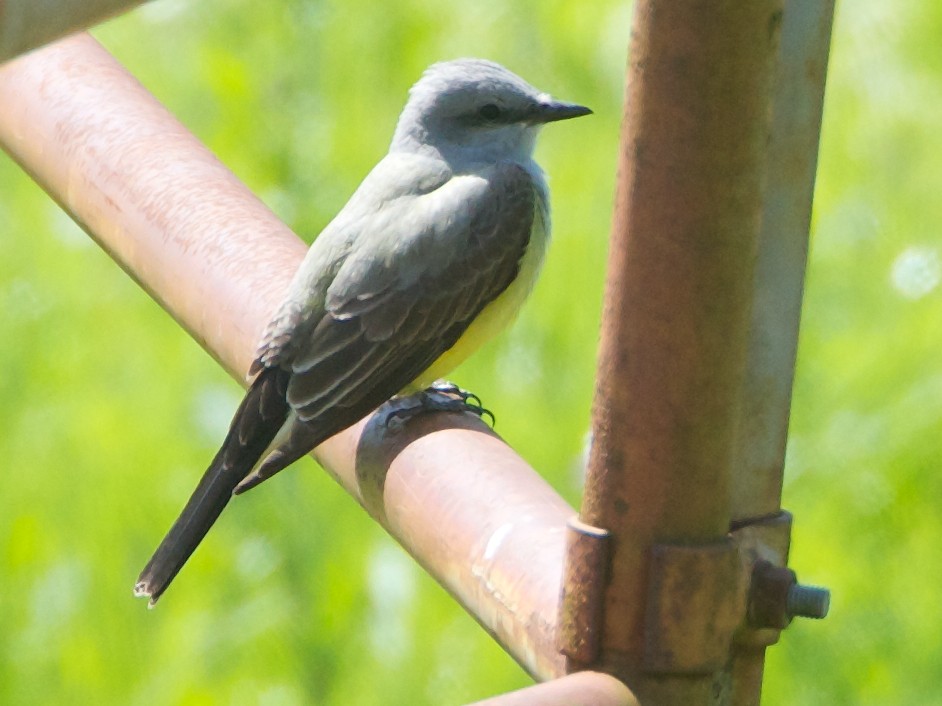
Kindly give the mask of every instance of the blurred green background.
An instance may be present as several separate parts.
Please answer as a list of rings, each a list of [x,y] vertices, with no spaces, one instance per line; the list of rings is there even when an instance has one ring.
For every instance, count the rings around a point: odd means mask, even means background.
[[[0,159],[0,459],[0,704],[458,704],[526,685],[524,673],[310,459],[231,506],[155,612],[130,596],[133,581],[215,450],[241,394],[239,388],[4,155]],[[764,704],[942,704],[942,480],[938,469],[942,448],[942,197],[942,4],[860,0],[840,6],[833,42],[784,502],[796,517],[791,564],[804,579],[833,589],[832,614],[824,623],[796,622],[768,655]],[[432,61],[470,55],[496,59],[552,94],[593,106],[596,116],[546,130],[537,153],[554,190],[555,239],[541,282],[516,327],[452,376],[496,410],[499,432],[573,504],[579,503],[581,458],[588,425],[630,15],[626,2],[556,0],[464,3],[332,1],[159,0],[97,29],[94,34],[302,237],[313,239],[384,152],[409,86]]]

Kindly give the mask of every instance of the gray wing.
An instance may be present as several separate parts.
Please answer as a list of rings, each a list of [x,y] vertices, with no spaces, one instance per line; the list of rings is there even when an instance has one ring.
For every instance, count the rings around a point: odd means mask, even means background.
[[[531,176],[517,164],[498,165],[483,176],[457,176],[434,192],[416,198],[391,232],[368,234],[343,265],[328,290],[325,313],[291,362],[287,399],[302,421],[311,421],[337,408],[350,409],[355,421],[409,384],[455,343],[479,312],[513,282],[528,244],[534,217],[535,195]]]
[[[295,328],[305,339],[282,341],[283,349],[295,352],[289,359],[281,358],[278,364],[290,370],[286,399],[298,418],[288,439],[236,490],[241,493],[290,464],[329,437],[350,426],[411,383],[458,340],[478,314],[507,288],[517,275],[530,238],[537,198],[531,175],[519,165],[508,163],[496,166],[479,175],[456,176],[436,190],[405,202],[402,211],[377,215],[384,230],[364,230],[328,288],[320,319]]]

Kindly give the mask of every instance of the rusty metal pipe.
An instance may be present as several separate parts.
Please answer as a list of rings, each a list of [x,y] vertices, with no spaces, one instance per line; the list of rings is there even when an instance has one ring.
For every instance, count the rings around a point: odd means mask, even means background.
[[[241,383],[262,331],[306,250],[304,244],[282,223],[91,37],[77,34],[0,67],[0,143],[86,231]],[[460,416],[429,415],[391,435],[375,416],[334,437],[316,450],[315,457],[422,563],[535,678],[548,679],[564,673],[564,661],[555,648],[555,634],[567,521],[574,512],[532,469],[478,420]]]
[[[145,0],[0,0],[0,63],[66,35],[89,27],[142,3]]]
[[[252,346],[277,304],[306,249],[301,241],[88,34],[72,36],[0,67],[0,141],[5,149],[71,216],[235,378],[241,381],[252,357]]]
[[[315,458],[482,624],[533,677],[543,680],[563,675],[566,665],[556,646],[558,606],[566,544],[566,518],[574,512],[539,475],[478,419],[465,415],[431,415],[415,418],[404,430],[386,426],[384,409],[314,451]]]
[[[728,679],[721,673],[672,675],[661,659],[658,675],[645,671],[645,643],[649,585],[682,586],[682,582],[652,583],[650,564],[652,547],[662,544],[706,545],[722,571],[732,566],[722,542],[729,529],[731,469],[748,341],[754,270],[761,210],[770,96],[783,0],[748,3],[706,0],[640,0],[635,5],[619,172],[593,416],[594,435],[581,518],[588,524],[612,531],[612,575],[606,594],[601,666],[632,685],[642,703],[708,703]],[[709,582],[716,596],[740,590],[731,569],[726,579]]]
[[[769,518],[779,517],[789,415],[796,356],[803,287],[834,4],[833,0],[785,0],[778,64],[775,79],[762,225],[760,233],[749,347],[738,428],[731,489],[731,517],[740,534],[769,525]],[[766,645],[778,638],[773,631],[758,631],[735,648],[732,664],[732,706],[756,706],[760,700]],[[779,537],[783,544],[774,559],[780,567],[787,563],[790,522],[785,522]]]
[[[613,677],[605,673],[584,671],[562,677],[552,681],[476,702],[472,706],[639,706],[639,702],[626,686]]]
[[[738,523],[779,513],[787,431],[795,363],[824,94],[834,4],[833,0],[786,0],[775,83],[764,202],[759,243],[749,349],[738,430],[731,497],[732,520]]]

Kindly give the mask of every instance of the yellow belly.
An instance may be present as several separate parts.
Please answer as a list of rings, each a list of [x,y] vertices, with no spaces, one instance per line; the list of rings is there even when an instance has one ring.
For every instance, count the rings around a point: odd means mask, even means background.
[[[454,345],[441,356],[405,390],[414,391],[424,389],[437,379],[443,378],[484,344],[506,328],[515,318],[534,285],[542,263],[548,235],[544,226],[544,219],[538,207],[529,244],[520,265],[520,269],[516,278],[498,297],[484,308]]]

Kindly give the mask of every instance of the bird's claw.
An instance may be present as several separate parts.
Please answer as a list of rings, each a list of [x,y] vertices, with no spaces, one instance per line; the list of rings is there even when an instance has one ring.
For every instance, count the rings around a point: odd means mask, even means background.
[[[423,392],[439,393],[457,398],[462,404],[461,411],[467,411],[482,418],[486,416],[490,418],[490,426],[494,426],[496,422],[494,414],[488,409],[484,407],[480,398],[473,392],[466,390],[451,382],[446,380],[437,380],[431,384],[429,388]]]
[[[484,408],[481,399],[473,392],[465,390],[454,383],[446,380],[439,380],[432,383],[426,392],[431,391],[453,396],[457,397],[461,400],[469,407],[468,411],[480,415],[481,413],[489,415],[493,419],[492,413]]]
[[[392,407],[386,417],[386,424],[397,427],[414,415],[432,412],[469,412],[481,418],[490,417],[490,426],[494,426],[496,420],[494,414],[483,406],[479,397],[475,394],[447,381],[437,381],[428,388],[412,395],[394,399],[389,403]]]

